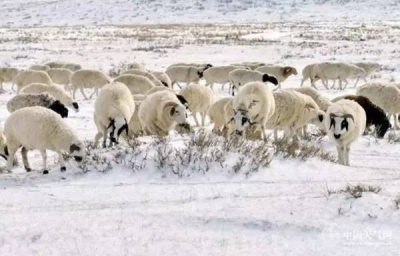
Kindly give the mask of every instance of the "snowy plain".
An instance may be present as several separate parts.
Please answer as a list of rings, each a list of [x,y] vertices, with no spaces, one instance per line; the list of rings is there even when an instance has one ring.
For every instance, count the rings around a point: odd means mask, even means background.
[[[135,156],[133,161],[120,156],[128,146],[124,143],[113,150],[96,149],[95,153],[111,161],[112,168],[99,164],[84,171],[73,161],[68,162],[67,173],[60,173],[55,154],[49,154],[50,174],[45,176],[37,172],[27,174],[20,165],[10,174],[1,172],[0,181],[2,192],[0,199],[0,255],[313,255],[399,255],[400,247],[400,140],[377,139],[370,135],[362,137],[352,148],[350,168],[318,158],[311,158],[306,161],[274,155],[269,166],[247,175],[241,172],[235,173],[229,164],[235,163],[237,157],[229,155],[224,169],[214,165],[206,172],[189,170],[183,178],[174,174],[166,167],[157,167],[150,138],[140,138],[141,147],[148,147],[151,151],[146,160],[141,154]],[[323,5],[316,13],[317,17],[309,17],[316,6],[309,1],[309,12],[296,18],[309,21],[301,22],[272,18],[273,23],[194,25],[120,25],[139,21],[146,23],[169,22],[181,23],[210,22],[222,16],[227,24],[270,20],[254,10],[233,12],[230,8],[225,16],[206,11],[185,15],[172,7],[189,5],[193,7],[193,1],[167,1],[161,6],[164,15],[152,13],[161,20],[130,17],[144,10],[130,10],[129,1],[115,1],[104,1],[97,6],[94,1],[81,1],[81,10],[70,9],[76,1],[16,1],[1,1],[2,9],[7,9],[0,30],[0,66],[26,68],[33,64],[54,60],[77,62],[88,68],[100,69],[107,73],[131,62],[143,62],[149,70],[163,70],[170,64],[178,62],[205,62],[217,65],[246,61],[262,61],[296,67],[300,75],[290,77],[283,87],[299,87],[302,67],[310,63],[327,60],[336,61],[376,61],[384,67],[370,78],[375,81],[400,81],[400,26],[396,20],[399,7],[392,1],[376,6],[376,13],[366,12],[378,1],[350,1],[346,4]],[[83,140],[92,141],[96,132],[92,116],[94,100],[85,101],[78,92],[80,113],[71,112],[67,121],[76,129]],[[354,198],[349,193],[337,192],[349,185],[363,184],[381,188],[380,193],[364,192],[360,198]],[[3,125],[8,114],[4,104],[15,94],[8,83],[0,97],[0,124]],[[351,85],[346,91],[324,90],[320,84],[321,92],[331,98],[354,91]],[[30,161],[33,168],[39,171],[41,161],[39,152],[30,152]],[[335,156],[334,145],[325,138],[316,143]],[[169,139],[174,146],[180,144],[187,138],[173,133]],[[284,10],[295,12],[296,8],[290,8],[291,1],[274,1],[282,4]],[[247,1],[257,5],[255,9],[266,10],[262,1]],[[219,98],[228,94],[216,85],[215,90]],[[153,8],[159,1],[146,1],[146,8]],[[400,132],[390,132],[392,137],[400,137]],[[86,26],[64,28],[65,24]],[[128,10],[129,15],[123,16],[120,9]],[[109,14],[111,18],[104,18],[101,11]],[[29,23],[33,28],[19,27]],[[39,12],[44,15],[43,20],[37,16]],[[349,22],[345,17],[356,17]],[[0,159],[0,167],[6,163]],[[238,1],[242,7],[245,1]]]

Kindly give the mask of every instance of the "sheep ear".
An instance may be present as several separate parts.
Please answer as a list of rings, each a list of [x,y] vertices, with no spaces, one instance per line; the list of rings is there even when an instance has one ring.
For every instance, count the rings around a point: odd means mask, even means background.
[[[166,82],[162,81],[160,82],[166,87],[168,87],[168,84]]]
[[[70,151],[71,155],[74,151],[78,151],[82,149],[81,148],[75,144],[72,144],[70,147]]]
[[[201,78],[203,77],[203,71],[197,71],[197,73],[200,79]]]
[[[170,115],[173,116],[175,112],[175,107],[172,107],[170,111]]]
[[[187,107],[188,102],[187,101],[182,95],[178,94],[176,95],[178,99],[182,104],[183,105]]]
[[[284,69],[284,73],[285,75],[291,72],[292,68],[290,67],[285,67]]]

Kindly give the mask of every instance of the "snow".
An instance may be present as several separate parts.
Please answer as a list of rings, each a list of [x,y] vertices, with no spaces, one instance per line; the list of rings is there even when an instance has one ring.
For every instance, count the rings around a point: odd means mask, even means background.
[[[0,222],[0,255],[298,255],[398,255],[400,212],[398,202],[400,194],[400,144],[389,143],[388,136],[380,140],[368,134],[352,146],[350,154],[351,167],[345,167],[316,157],[305,161],[274,155],[269,166],[251,174],[229,170],[239,154],[227,152],[226,168],[219,168],[215,163],[207,173],[186,170],[189,176],[179,178],[166,168],[160,169],[152,158],[156,151],[151,138],[141,138],[139,149],[150,148],[148,159],[143,159],[144,151],[135,156],[138,166],[132,167],[118,157],[127,147],[125,143],[112,150],[98,148],[93,152],[111,160],[113,169],[102,172],[94,168],[84,174],[75,161],[68,161],[66,173],[60,173],[56,154],[48,152],[49,175],[43,175],[38,171],[26,173],[20,164],[12,173],[1,173]],[[137,61],[154,70],[164,70],[168,65],[178,62],[205,62],[217,65],[247,61],[263,61],[296,67],[300,75],[290,77],[282,87],[299,87],[302,68],[309,63],[328,60],[347,61],[378,61],[384,68],[372,76],[373,81],[395,81],[400,80],[398,6],[391,1],[330,1],[320,5],[310,1],[263,1],[214,1],[212,5],[222,4],[225,8],[207,8],[202,12],[194,12],[195,1],[165,1],[161,7],[159,1],[104,1],[98,5],[88,1],[18,1],[1,1],[1,9],[5,11],[0,24],[17,28],[0,28],[0,66],[13,66],[21,68],[51,60],[78,62],[87,68],[101,69],[106,72],[115,66]],[[79,113],[70,110],[70,117],[65,120],[74,127],[82,139],[92,141],[96,132],[92,117],[94,100],[84,100],[78,91]],[[347,193],[335,193],[349,185],[363,184],[382,188],[379,193],[364,193],[361,198],[353,198]],[[98,24],[123,24],[167,22],[191,23],[200,22],[222,22],[238,24],[204,25],[94,26]],[[5,91],[0,96],[0,123],[2,127],[8,115],[5,104],[14,94],[9,84],[4,84]],[[331,98],[354,91],[352,80],[347,91],[326,90],[319,84],[322,93]],[[37,170],[41,168],[40,152],[30,151],[29,158],[32,168]],[[172,147],[182,147],[186,138],[173,133],[170,137]],[[335,146],[325,138],[317,143],[336,157]],[[220,98],[228,93],[215,84],[214,89]],[[244,22],[284,21],[266,24],[240,24]],[[72,25],[86,25],[86,27],[46,27],[65,24]],[[236,6],[248,6],[247,10],[233,12]],[[265,15],[265,6],[277,13]],[[354,16],[351,23],[343,18]],[[139,13],[150,16],[148,20],[144,19]],[[29,23],[33,28],[19,27]],[[1,168],[6,163],[0,159]],[[292,2],[298,7],[289,7]]]

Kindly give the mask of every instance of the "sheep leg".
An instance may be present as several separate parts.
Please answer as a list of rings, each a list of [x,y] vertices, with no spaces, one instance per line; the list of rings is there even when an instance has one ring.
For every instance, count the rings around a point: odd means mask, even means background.
[[[339,145],[337,146],[338,158],[338,163],[344,165],[342,147],[343,146]]]
[[[328,91],[329,89],[328,84],[328,80],[324,78],[321,78],[321,80],[324,86]]]
[[[362,77],[363,81],[366,83],[368,83],[367,79],[364,77]]]
[[[176,83],[176,85],[177,85],[179,89],[183,89],[182,88],[179,83]]]
[[[91,98],[95,95],[94,94],[98,95],[98,88],[96,87],[93,92],[89,97],[89,99],[93,99]]]
[[[205,122],[206,112],[202,112],[200,113],[201,117],[201,122],[202,126],[205,126]]]
[[[301,88],[303,85],[303,84],[307,78],[304,78],[303,76],[300,86]]]
[[[342,84],[342,80],[340,78],[339,81],[339,89],[342,90],[343,90]]]
[[[345,164],[346,166],[350,166],[349,155],[349,150],[350,152],[349,146],[346,146],[344,149],[345,153],[344,151],[345,157]]]
[[[83,87],[81,87],[79,88],[81,92],[84,97],[85,101],[86,100],[88,99],[84,91]]]
[[[66,170],[65,162],[62,154],[61,151],[57,151],[58,157],[59,162],[61,167],[60,166],[60,171],[63,172],[67,171]]]
[[[348,83],[347,79],[343,79],[343,80],[345,83],[343,90],[345,90],[347,87]]]
[[[356,86],[359,81],[360,77],[357,77],[356,81],[353,88],[356,88]]]
[[[274,141],[277,142],[278,142],[278,130],[276,129],[274,129]]]
[[[0,81],[0,88],[3,92],[3,83],[4,82]]]
[[[76,94],[77,88],[75,85],[73,88],[73,92],[72,96],[73,94],[73,99],[76,99]]]
[[[12,143],[8,142],[8,149],[9,155],[7,161],[7,165],[6,170],[9,172],[11,172],[13,166],[15,154],[18,149],[21,145],[16,146],[12,146]]]
[[[31,172],[32,170],[29,164],[27,155],[28,151],[25,147],[22,147],[21,152],[23,162],[25,170],[28,172]]]
[[[43,173],[43,174],[47,174],[50,172],[47,169],[47,155],[46,150],[40,150],[41,155],[42,157]]]
[[[197,118],[197,114],[198,113],[194,112],[192,114],[194,120],[196,124],[196,126],[200,126],[199,122]]]

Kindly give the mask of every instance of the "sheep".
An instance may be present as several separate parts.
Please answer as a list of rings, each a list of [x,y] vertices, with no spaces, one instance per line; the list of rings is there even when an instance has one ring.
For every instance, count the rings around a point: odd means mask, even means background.
[[[125,74],[127,75],[121,75],[115,79],[114,78],[114,82],[119,82],[125,84],[132,94],[147,94],[145,93],[155,87],[154,83],[149,80],[148,78],[143,76],[137,75]]]
[[[397,113],[400,113],[400,89],[395,86],[397,85],[389,83],[387,84],[377,83],[369,83],[357,88],[356,95],[360,95],[366,97],[379,107],[383,109],[388,115],[390,121],[392,114],[394,117],[394,126],[396,130],[400,128],[399,127],[396,117]]]
[[[329,98],[328,98],[324,96],[311,86],[307,86],[300,88],[294,88],[289,90],[294,90],[298,92],[309,96],[316,102],[318,106],[321,110],[326,111],[328,107],[332,104]]]
[[[49,61],[51,62],[47,62],[42,65],[45,65],[53,69],[56,68],[62,68],[62,66],[66,64],[65,62],[53,61]]]
[[[237,90],[244,85],[249,82],[259,81],[260,82],[269,82],[275,85],[279,84],[278,83],[278,80],[273,76],[267,75],[269,74],[264,74],[257,71],[253,71],[247,70],[238,69],[230,72],[229,72],[228,76],[232,87],[232,95],[234,95],[234,92],[236,88]]]
[[[7,139],[7,147],[9,155],[7,161],[7,170],[11,171],[13,164],[15,153],[22,146],[21,152],[24,165],[27,172],[31,171],[27,157],[28,150],[39,149],[42,156],[43,162],[43,174],[48,174],[47,163],[47,157],[46,150],[51,150],[57,152],[62,172],[66,170],[65,162],[62,153],[67,152],[74,157],[77,162],[81,162],[85,154],[85,150],[83,142],[77,136],[74,130],[57,114],[53,111],[40,106],[33,106],[19,109],[12,113],[5,122],[4,129],[4,133]]]
[[[63,104],[71,107],[77,112],[79,112],[79,107],[78,103],[74,101],[69,93],[64,90],[61,86],[55,84],[51,85],[44,84],[38,83],[32,83],[21,90],[21,94],[33,93],[36,94],[47,93],[49,94],[58,100]]]
[[[366,124],[366,114],[363,108],[356,102],[352,100],[343,99],[334,103],[328,108],[325,121],[325,125],[328,131],[328,135],[335,143],[337,148],[338,156],[338,160],[339,164],[350,166],[349,155],[350,149],[350,145],[360,137],[361,137],[364,131]]]
[[[285,90],[283,91],[277,91],[272,94],[275,100],[275,112],[266,123],[265,127],[274,130],[274,138],[276,142],[278,139],[277,132],[281,129],[285,130],[285,139],[298,139],[296,135],[297,130],[311,123],[323,127],[324,112],[320,110],[317,104],[310,96],[291,90]]]
[[[339,89],[341,90],[345,89],[348,83],[347,79],[354,77],[365,76],[365,72],[363,69],[351,64],[341,62],[337,63],[324,62],[314,65],[311,74],[311,82],[313,87],[316,88],[315,85],[316,78],[321,79],[323,84],[327,90],[328,88],[327,79],[334,80],[339,79]],[[345,83],[344,87],[342,87],[343,80]]]
[[[217,134],[220,135],[226,136],[227,134],[228,126],[233,122],[229,122],[231,117],[233,116],[233,106],[232,108],[233,97],[226,97],[218,100],[213,103],[210,107],[208,111],[208,113],[210,120],[214,125],[213,129],[212,131]]]
[[[180,66],[191,67],[196,67],[204,69],[207,69],[213,67],[213,65],[208,63],[204,64],[194,63],[177,63],[173,64],[167,67],[167,69],[171,68],[172,67]]]
[[[15,83],[13,82],[15,77],[19,72],[19,70],[15,68],[11,68],[5,67],[4,68],[0,68],[0,89],[3,90],[3,82],[10,82]]]
[[[197,126],[201,126],[197,118],[197,113],[200,113],[201,119],[201,125],[204,126],[205,124],[205,118],[207,114],[209,108],[213,102],[214,98],[214,92],[209,88],[204,86],[192,84],[185,87],[181,90],[179,94],[185,98],[188,103],[188,109],[192,112],[194,120]]]
[[[29,70],[44,71],[46,71],[50,69],[50,67],[46,65],[33,65],[29,67]]]
[[[134,69],[141,70],[145,71],[146,69],[144,64],[139,64],[141,63],[133,62],[135,63],[128,64],[128,69]]]
[[[112,81],[111,80],[107,75],[100,71],[96,70],[85,69],[81,69],[77,71],[76,71],[71,75],[70,80],[71,85],[73,89],[73,97],[75,100],[76,96],[76,92],[78,88],[79,88],[86,101],[88,99],[84,91],[84,88],[94,88],[94,91],[89,97],[90,100],[92,98],[94,94],[98,95],[98,90],[106,84],[110,83]]]
[[[230,122],[233,120],[236,128],[236,134],[242,135],[244,130],[249,126],[257,125],[257,128],[261,128],[261,132],[264,140],[268,139],[265,133],[265,126],[268,121],[275,112],[275,100],[273,95],[271,89],[266,86],[261,82],[249,82],[243,86],[243,87],[233,99],[232,106],[234,114]],[[231,126],[228,131],[228,137],[232,134],[233,127]]]
[[[70,89],[69,88],[70,79],[73,73],[72,71],[68,69],[58,68],[52,68],[46,71],[54,83],[58,84],[63,85],[66,90]]]
[[[164,72],[156,71],[152,71],[154,72],[150,72],[166,87],[171,88],[171,80],[168,75]]]
[[[57,100],[52,96],[48,94],[20,94],[15,96],[7,102],[7,110],[11,113],[21,108],[35,106],[42,106],[50,109],[59,114],[63,118],[68,117],[68,109],[58,100]]]
[[[237,66],[243,66],[249,68],[251,70],[255,70],[260,67],[268,65],[266,63],[262,62],[241,62],[243,63],[238,63],[232,64],[230,65]]]
[[[156,86],[165,86],[160,80],[151,73],[148,73],[150,72],[135,69],[131,69],[122,73],[121,75],[137,75],[146,77]]]
[[[147,96],[147,97],[142,103],[139,110],[138,115],[144,131],[145,135],[155,135],[164,136],[168,135],[169,131],[173,129],[177,125],[182,126],[186,124],[187,113],[186,112],[186,107],[182,105],[174,93],[171,93],[167,91],[159,91]]]
[[[359,62],[355,63],[352,63],[365,71],[365,76],[357,77],[357,79],[354,85],[354,88],[356,88],[356,86],[360,78],[363,79],[364,82],[367,83],[366,77],[367,77],[373,73],[381,68],[380,64],[372,62]]]
[[[261,73],[266,73],[266,74],[274,76],[278,81],[278,87],[280,90],[281,86],[281,82],[282,83],[291,75],[296,75],[298,74],[296,69],[294,67],[286,66],[273,66],[267,65],[269,66],[262,66],[255,69],[255,71],[257,71]]]
[[[68,69],[74,72],[82,69],[82,66],[80,64],[70,63],[65,63],[65,64],[61,66],[61,68]]]
[[[176,82],[179,88],[181,88],[181,86],[177,83],[179,82],[183,82],[187,84],[194,83],[198,83],[201,78],[203,77],[203,72],[207,69],[202,67],[186,66],[173,66],[175,67],[171,67],[166,70],[166,74],[168,75],[171,80],[171,89]]]
[[[32,83],[40,83],[50,85],[54,84],[53,83],[53,82],[48,74],[44,71],[26,70],[27,71],[22,71],[17,74],[14,79],[15,84],[17,84],[17,93],[19,93],[23,88]]]
[[[135,104],[132,96],[127,86],[119,82],[113,82],[104,86],[101,90],[95,102],[94,117],[94,121],[98,131],[94,139],[94,147],[97,147],[99,141],[103,136],[103,141],[102,145],[105,149],[107,138],[107,131],[110,130],[110,147],[114,144],[119,144],[119,137],[124,130],[128,136],[129,129],[129,122],[135,110]]]
[[[206,81],[206,85],[204,86],[209,86],[213,90],[214,83],[219,83],[223,85],[224,87],[224,84],[229,83],[229,78],[228,76],[231,71],[238,69],[236,66],[215,66],[210,68],[203,72],[203,77]]]
[[[369,130],[370,126],[374,125],[376,134],[378,138],[383,138],[386,133],[391,126],[389,119],[388,119],[384,110],[376,105],[368,98],[360,95],[346,95],[335,98],[331,102],[336,102],[342,99],[352,100],[358,103],[364,110],[366,114],[366,125],[365,130]]]
[[[301,87],[302,87],[304,82],[308,79],[313,80],[311,79],[312,73],[312,71],[314,67],[317,63],[313,63],[304,67],[302,71],[302,80],[300,86]],[[319,80],[319,77],[314,77],[314,84],[311,83],[312,86],[317,89],[315,86],[315,82]]]

